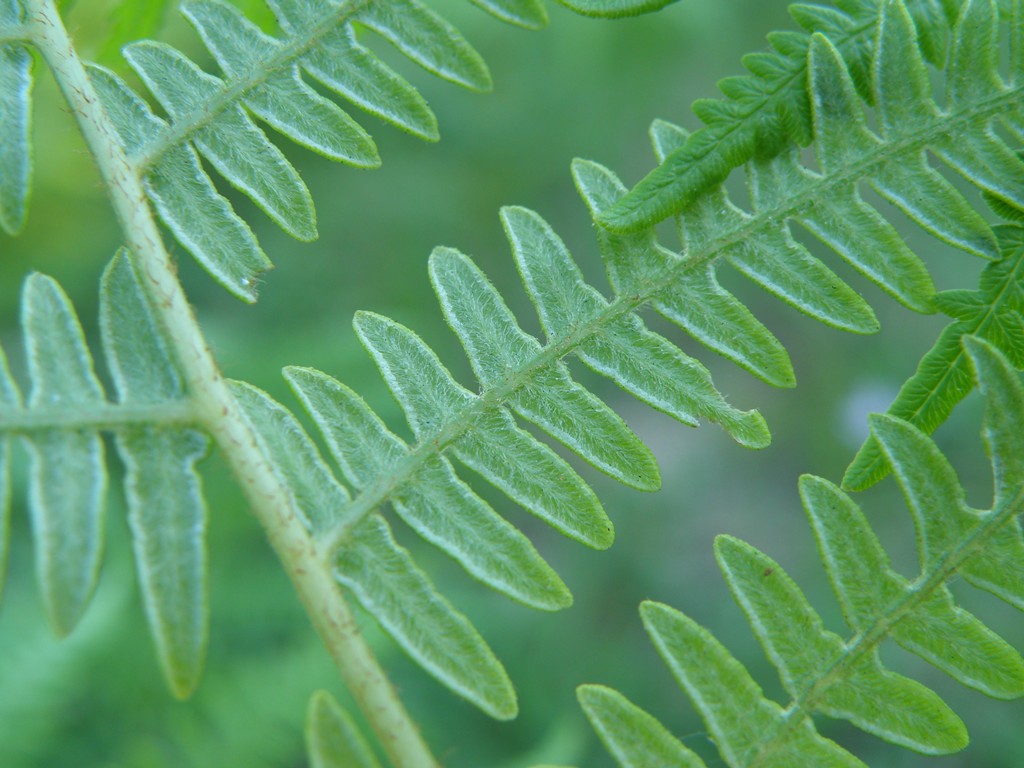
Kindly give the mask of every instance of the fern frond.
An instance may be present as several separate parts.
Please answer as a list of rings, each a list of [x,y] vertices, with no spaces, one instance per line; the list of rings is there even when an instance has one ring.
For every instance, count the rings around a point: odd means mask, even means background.
[[[769,440],[761,415],[732,410],[712,385],[707,371],[662,337],[648,331],[628,303],[616,308],[586,284],[563,243],[538,215],[523,208],[507,208],[501,217],[525,282],[548,335],[547,346],[524,332],[493,286],[467,257],[450,248],[437,248],[430,260],[430,275],[448,321],[461,340],[481,386],[477,395],[459,385],[424,341],[391,319],[367,312],[357,313],[354,327],[404,411],[417,441],[411,446],[395,435],[356,393],[324,373],[309,368],[285,368],[285,378],[315,422],[352,492],[337,482],[296,419],[286,409],[250,385],[234,384],[233,392],[318,547],[335,580],[351,592],[409,654],[439,680],[498,718],[515,712],[515,698],[504,671],[471,624],[441,596],[405,550],[396,544],[378,509],[388,502],[408,526],[452,557],[474,578],[522,603],[543,610],[558,610],[571,604],[570,592],[525,536],[502,518],[459,477],[453,458],[562,533],[596,549],[611,545],[612,525],[592,490],[568,463],[547,445],[517,425],[514,415],[532,422],[597,468],[628,485],[650,491],[661,481],[649,451],[609,407],[573,379],[561,358],[574,350],[588,366],[689,425],[704,417],[718,422],[741,442],[757,448]]]
[[[119,253],[103,276],[101,292],[101,338],[118,394],[118,403],[109,403],[93,370],[93,361],[71,302],[54,280],[38,274],[28,277],[23,293],[22,319],[32,392],[23,406],[5,365],[0,364],[0,397],[5,406],[0,418],[0,432],[5,448],[0,474],[7,477],[6,444],[13,435],[21,436],[31,458],[29,500],[39,581],[51,622],[62,636],[72,630],[89,604],[100,564],[107,477],[101,432],[112,431],[126,471],[125,488],[139,580],[149,623],[163,671],[175,696],[187,697],[199,681],[207,635],[205,508],[195,464],[207,451],[207,438],[189,426],[196,423],[174,360],[163,342],[161,332],[127,256]]]
[[[24,226],[31,181],[32,165],[30,139],[31,104],[30,96],[33,83],[31,55],[27,46],[30,35],[19,0],[0,0],[0,228],[10,234],[16,234]]]
[[[793,370],[783,346],[714,277],[719,256],[806,314],[847,331],[870,332],[878,325],[868,304],[793,239],[785,222],[789,217],[805,223],[859,270],[909,307],[930,311],[933,289],[927,271],[890,225],[856,195],[855,182],[866,175],[899,179],[897,194],[924,227],[975,252],[995,251],[989,227],[950,185],[922,166],[922,151],[953,124],[978,123],[977,134],[986,133],[994,104],[1020,106],[1021,93],[999,90],[951,117],[934,116],[929,134],[910,133],[909,122],[920,117],[886,101],[893,138],[870,141],[851,75],[828,40],[816,35],[809,50],[821,173],[806,170],[789,153],[751,167],[752,213],[743,212],[716,189],[680,223],[686,251],[682,256],[658,246],[651,231],[630,235],[598,234],[615,296],[611,301],[586,283],[564,244],[540,216],[524,208],[504,208],[501,217],[519,269],[546,336],[544,343],[524,332],[496,289],[469,258],[451,248],[436,248],[430,259],[430,276],[447,321],[461,341],[479,385],[477,394],[460,385],[421,338],[392,320],[366,311],[356,315],[354,327],[402,408],[416,440],[407,446],[347,387],[323,373],[298,367],[285,370],[289,383],[317,425],[353,493],[336,489],[333,520],[314,532],[340,582],[347,586],[415,658],[444,683],[492,712],[502,711],[504,675],[461,615],[442,602],[405,552],[396,548],[377,510],[388,501],[412,528],[456,559],[470,574],[515,599],[549,611],[568,604],[568,591],[525,541],[462,482],[449,460],[456,459],[564,534],[598,548],[611,544],[611,525],[593,493],[563,459],[515,424],[513,415],[531,422],[595,467],[633,488],[657,488],[659,472],[647,449],[612,410],[572,379],[562,359],[569,355],[687,425],[704,418],[719,423],[739,442],[757,448],[770,439],[760,414],[731,409],[713,386],[707,371],[668,340],[647,330],[636,310],[648,302],[703,343],[776,386],[793,384]],[[476,650],[478,665],[459,668],[451,646],[431,648],[388,611],[395,591],[405,582],[432,605],[442,605],[451,633]],[[912,22],[903,4],[888,5],[876,66],[889,76],[903,66],[923,72]],[[595,164],[577,160],[573,169],[581,193],[595,215],[608,208],[625,190],[612,173]],[[304,477],[323,463],[318,458],[288,463],[282,482],[308,490],[293,491],[299,501],[332,481]],[[302,434],[298,423],[286,416],[252,418],[268,447],[282,438],[267,435],[287,421],[287,434]],[[660,122],[652,132],[659,153],[685,138],[679,130]],[[959,46],[966,47],[979,26],[994,29],[996,18],[979,3],[981,22],[961,25]],[[938,205],[970,212],[962,229],[930,218]],[[369,573],[371,560],[357,553],[371,543],[395,571],[389,575]],[[291,456],[316,456],[310,440],[301,438],[308,447]],[[265,401],[262,409],[277,412],[282,406]]]
[[[744,542],[724,535],[715,540],[715,554],[724,576],[792,699],[785,708],[767,699],[742,665],[711,634],[674,609],[649,601],[640,608],[645,627],[664,659],[701,714],[725,762],[731,766],[863,766],[858,759],[816,733],[810,716],[817,712],[845,720],[890,742],[928,754],[944,754],[964,748],[968,739],[962,722],[929,688],[884,668],[878,657],[880,643],[890,639],[970,687],[1000,699],[1024,696],[1024,660],[1014,648],[955,602],[947,584],[956,574],[1019,608],[1024,607],[1024,541],[1019,520],[1024,507],[1024,439],[1019,428],[1024,419],[1024,388],[1009,361],[987,342],[968,336],[962,343],[985,402],[984,440],[992,462],[995,490],[992,508],[980,511],[968,507],[955,472],[929,437],[910,423],[891,416],[874,416],[871,427],[912,511],[917,533],[922,572],[911,581],[896,573],[861,509],[837,487],[823,479],[806,475],[800,479],[800,494],[834,591],[853,635],[846,640],[827,630],[800,590],[776,562]],[[634,709],[618,695],[594,696],[588,687],[580,693],[585,709],[607,742],[606,723]],[[661,732],[652,726],[648,737],[617,741],[621,765],[642,765],[661,749]]]
[[[976,256],[998,256],[999,246],[991,226],[950,183],[929,167],[924,152],[930,147],[956,161],[973,182],[1012,210],[1024,193],[1024,163],[992,134],[993,121],[1000,119],[1010,126],[1024,115],[1024,89],[993,81],[994,62],[977,54],[995,38],[998,18],[991,2],[970,2],[957,29],[949,70],[951,108],[940,114],[925,96],[926,73],[909,13],[901,1],[885,5],[873,67],[879,81],[892,84],[877,92],[877,104],[885,134],[881,139],[870,131],[850,73],[830,41],[815,34],[809,48],[811,102],[820,172],[807,169],[790,149],[769,160],[757,159],[747,168],[752,211],[740,210],[719,187],[704,194],[678,221],[684,249],[682,257],[658,245],[652,229],[627,234],[599,231],[604,259],[617,295],[635,305],[647,302],[705,345],[775,386],[792,386],[795,377],[784,347],[716,280],[715,269],[723,261],[805,314],[838,328],[861,333],[875,331],[878,322],[863,299],[793,239],[789,221],[800,224],[894,298],[916,311],[933,311],[934,288],[925,267],[888,222],[858,194],[857,184],[864,179],[931,234]],[[596,220],[612,209],[626,190],[614,175],[596,164],[577,161],[574,167],[577,183]],[[657,154],[662,158],[688,141],[685,131],[660,121],[651,128]]]
[[[1013,224],[996,228],[1001,257],[983,269],[978,290],[953,290],[936,294],[935,306],[954,319],[919,363],[916,372],[903,385],[887,412],[914,425],[926,433],[931,433],[948,418],[953,409],[975,386],[961,341],[967,335],[983,338],[997,348],[1019,369],[1024,367],[1024,280],[1024,228]],[[862,491],[888,474],[888,465],[876,441],[869,438],[858,452],[843,478],[843,487]]]
[[[981,31],[962,24],[959,32],[954,31],[956,6],[936,0],[906,0],[905,11],[916,34],[907,39],[905,82],[887,75],[878,62],[884,17],[892,18],[888,3],[877,0],[845,0],[837,9],[798,4],[789,10],[803,31],[775,32],[768,36],[773,51],[745,56],[742,63],[752,74],[719,81],[726,100],[700,100],[693,105],[695,114],[707,125],[692,135],[614,207],[602,215],[599,222],[616,231],[633,231],[684,211],[734,169],[755,158],[766,161],[793,147],[809,145],[815,133],[814,63],[808,58],[814,36],[826,36],[843,60],[860,97],[886,115],[905,109],[899,97],[910,88],[918,89],[916,96],[926,96],[927,81],[923,61],[942,67],[948,59],[947,50],[958,35]],[[993,51],[961,46],[951,65],[957,72],[975,70],[986,93],[1021,87],[1020,70],[1013,72],[1008,86],[997,77]],[[955,140],[943,142],[938,135],[933,140],[944,160],[969,178],[980,176],[984,164],[972,147],[955,147]],[[929,99],[912,102],[922,117],[941,114]],[[952,88],[947,95],[954,99],[946,105],[949,115],[958,112],[957,99],[972,95]],[[999,6],[1013,22],[1016,0],[1000,0]],[[882,139],[887,140],[898,134],[883,120]],[[989,149],[1000,142],[982,139]],[[965,13],[981,14],[976,5]],[[994,148],[997,155],[1005,155],[1005,148]],[[953,129],[947,136],[954,137],[960,132]]]
[[[313,89],[306,80],[312,79],[358,108],[429,141],[438,139],[437,119],[415,87],[376,57],[357,35],[357,28],[373,31],[422,68],[437,76],[473,90],[489,90],[492,80],[481,57],[451,24],[418,0],[330,0],[274,0],[271,4],[282,31],[277,37],[265,33],[236,8],[219,0],[188,0],[181,8],[219,65],[220,75],[207,73],[178,50],[161,43],[143,40],[124,47],[123,54],[168,117],[160,117],[113,72],[93,65],[89,74],[129,158],[130,173],[144,180],[148,196],[160,217],[181,243],[225,288],[246,301],[255,301],[257,276],[271,266],[250,228],[218,191],[199,161],[201,157],[266,212],[280,227],[302,241],[317,237],[313,203],[300,175],[252,118],[258,118],[286,137],[331,159],[368,169],[381,163],[373,139],[345,110]],[[0,2],[0,227],[14,234],[24,223],[30,172],[29,135],[32,25],[18,0]],[[481,2],[490,13],[523,26],[540,26],[546,19],[543,7],[534,2]]]

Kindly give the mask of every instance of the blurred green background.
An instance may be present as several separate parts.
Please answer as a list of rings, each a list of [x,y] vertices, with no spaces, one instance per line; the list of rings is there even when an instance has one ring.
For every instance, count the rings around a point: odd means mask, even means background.
[[[317,206],[321,238],[310,245],[289,240],[247,201],[227,190],[275,263],[253,308],[231,299],[178,248],[181,277],[227,375],[252,382],[294,407],[278,371],[288,363],[319,367],[358,389],[398,433],[408,436],[402,417],[350,327],[356,309],[380,311],[418,330],[467,387],[474,388],[467,366],[436,305],[425,270],[430,249],[444,243],[471,255],[498,285],[528,331],[539,328],[519,283],[497,217],[499,206],[513,203],[535,209],[561,233],[591,282],[606,289],[590,222],[572,186],[568,165],[576,155],[605,163],[632,185],[653,165],[645,130],[655,116],[698,128],[687,107],[696,98],[716,96],[715,81],[740,71],[739,56],[763,48],[767,31],[794,26],[777,0],[684,0],[654,16],[614,22],[586,20],[553,6],[549,29],[531,33],[501,25],[463,0],[432,0],[485,56],[496,90],[480,96],[426,77],[376,40],[372,46],[421,88],[440,118],[442,142],[426,145],[355,111],[378,142],[385,166],[371,172],[339,167],[281,141],[307,181]],[[538,614],[487,592],[404,528],[396,532],[453,601],[479,626],[507,666],[520,694],[521,716],[512,723],[494,723],[434,683],[366,621],[380,655],[440,759],[450,767],[520,768],[539,762],[611,766],[575,703],[574,686],[585,681],[613,685],[654,714],[713,765],[722,765],[694,712],[643,634],[636,608],[643,598],[667,601],[710,628],[749,667],[770,696],[786,698],[714,565],[711,546],[716,533],[738,534],[776,558],[802,585],[830,628],[846,636],[795,492],[798,474],[811,471],[837,482],[865,432],[865,412],[883,409],[942,327],[941,318],[910,315],[827,254],[826,261],[870,299],[884,326],[878,337],[853,337],[819,326],[723,271],[722,278],[790,348],[800,385],[793,391],[775,391],[696,346],[649,313],[647,319],[705,362],[734,405],[762,409],[774,433],[773,446],[757,453],[738,447],[713,426],[690,431],[575,366],[580,378],[614,405],[659,457],[665,488],[654,495],[628,491],[583,466],[618,528],[615,546],[596,554],[553,533],[484,487],[479,490],[529,533],[575,593],[576,606],[557,615]],[[303,766],[302,723],[306,700],[314,688],[328,688],[345,703],[345,693],[258,527],[217,455],[203,463],[209,506],[212,631],[206,677],[192,701],[174,702],[163,686],[150,646],[134,580],[114,457],[105,563],[97,598],[84,623],[64,642],[51,638],[36,593],[22,487],[16,491],[8,581],[0,614],[0,765],[10,768],[190,768]],[[42,66],[35,92],[36,177],[28,229],[17,239],[0,235],[0,339],[24,385],[17,305],[21,281],[29,269],[53,274],[75,301],[95,347],[97,277],[120,239],[93,164]],[[820,727],[874,767],[1007,768],[1024,764],[1024,705],[986,701],[893,647],[883,650],[886,662],[938,689],[967,722],[974,744],[960,755],[928,760],[823,718]],[[979,506],[987,505],[988,474],[978,435],[980,408],[972,398],[938,434]],[[913,529],[893,483],[857,497],[905,574],[915,573]],[[973,286],[981,264],[904,227],[943,288]],[[85,56],[97,56],[111,33],[111,0],[77,0],[68,21]],[[1021,648],[1021,619],[995,600],[955,585],[968,606]],[[209,65],[191,30],[171,11],[159,35]],[[238,3],[265,15],[254,0]]]

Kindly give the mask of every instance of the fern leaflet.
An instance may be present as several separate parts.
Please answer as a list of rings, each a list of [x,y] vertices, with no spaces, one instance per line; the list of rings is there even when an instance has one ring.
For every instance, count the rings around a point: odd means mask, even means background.
[[[325,691],[317,691],[310,700],[307,722],[306,739],[311,768],[380,768],[380,764],[352,721],[351,716]]]
[[[0,5],[0,228],[11,234],[17,233],[24,226],[31,173],[31,161],[29,137],[30,123],[30,93],[32,85],[31,55],[25,43],[30,37],[23,11],[18,0],[1,0]]]
[[[516,599],[545,610],[568,605],[568,591],[528,544],[459,479],[449,457],[468,467],[560,531],[595,548],[611,544],[611,524],[583,480],[547,447],[516,426],[512,414],[532,422],[594,466],[627,485],[646,490],[658,487],[658,470],[645,447],[611,410],[573,380],[561,359],[570,353],[637,396],[690,425],[703,417],[718,422],[743,445],[764,446],[769,438],[760,415],[731,409],[713,386],[705,369],[666,339],[648,331],[634,310],[648,302],[699,340],[775,385],[792,385],[792,369],[784,349],[737,300],[718,286],[712,267],[720,256],[799,309],[836,327],[862,332],[875,330],[874,315],[864,301],[794,241],[783,224],[789,216],[804,222],[870,278],[915,310],[930,310],[933,289],[925,268],[885,221],[858,197],[852,185],[865,174],[885,179],[893,199],[906,201],[925,228],[974,252],[995,251],[991,230],[952,187],[919,164],[923,149],[940,141],[952,120],[985,134],[996,105],[1018,109],[1022,95],[1015,89],[958,91],[959,109],[912,133],[921,116],[898,106],[892,93],[879,94],[892,135],[870,142],[850,75],[832,45],[816,35],[810,48],[812,95],[822,173],[807,171],[788,154],[750,168],[754,212],[745,214],[718,191],[708,196],[681,225],[686,252],[681,256],[656,245],[650,232],[633,235],[598,234],[616,297],[611,302],[585,283],[565,246],[541,217],[523,208],[505,208],[501,218],[527,290],[536,306],[547,338],[545,345],[522,331],[498,292],[471,260],[451,248],[437,248],[430,259],[430,276],[447,320],[464,347],[481,388],[477,395],[458,384],[422,339],[388,318],[366,312],[356,314],[355,329],[405,413],[417,442],[406,446],[353,392],[326,374],[308,369],[287,368],[286,378],[323,435],[354,494],[335,486],[308,437],[282,407],[241,384],[236,391],[323,549],[335,577],[357,596],[405,649],[447,685],[497,716],[507,716],[515,705],[503,671],[465,618],[438,596],[375,511],[388,501],[414,530],[449,553],[473,576]],[[888,5],[875,67],[885,76],[907,67],[922,72],[913,23],[901,3]],[[595,214],[613,204],[624,190],[609,170],[578,160],[573,168],[580,191]],[[432,596],[420,621],[446,627],[452,641],[437,646],[413,630],[395,601],[401,589]],[[996,28],[994,8],[976,2],[958,32],[958,51]],[[928,215],[939,204],[964,211],[964,222],[936,222]],[[683,135],[663,122],[653,132],[660,152]],[[335,499],[330,520],[317,522],[314,500],[325,493]],[[276,428],[306,446],[288,448]],[[964,65],[954,56],[950,77],[961,77]]]
[[[1024,604],[1024,539],[1018,517],[1024,508],[1024,448],[1019,427],[1024,419],[1024,388],[1007,359],[986,342],[967,336],[962,343],[986,403],[984,434],[996,484],[992,509],[980,511],[968,507],[955,472],[930,439],[912,424],[891,416],[874,416],[871,430],[904,493],[917,530],[922,573],[910,581],[895,572],[863,513],[839,488],[820,478],[805,475],[800,481],[801,496],[832,585],[853,634],[847,641],[826,629],[797,586],[774,561],[744,542],[722,535],[714,545],[719,567],[793,700],[784,708],[766,698],[745,669],[712,635],[672,607],[650,602],[640,607],[645,627],[664,659],[701,714],[725,762],[731,766],[863,766],[852,754],[816,734],[810,715],[816,712],[843,719],[888,741],[928,754],[946,754],[966,747],[967,734],[961,721],[929,688],[883,668],[877,647],[888,638],[970,687],[1000,699],[1024,696],[1024,660],[1012,647],[954,601],[946,583],[957,574],[1020,609]],[[580,701],[598,732],[623,766],[653,765],[666,748],[679,751],[680,759],[662,765],[699,766],[704,764],[620,694],[585,685],[580,691]],[[631,741],[623,721],[645,724]]]
[[[767,36],[773,51],[746,55],[742,62],[751,74],[719,81],[725,100],[701,100],[694,104],[695,113],[706,124],[671,154],[612,209],[601,216],[601,223],[616,231],[636,230],[686,209],[733,170],[755,157],[766,160],[795,145],[808,146],[813,136],[813,108],[806,86],[810,69],[807,56],[814,34],[825,35],[841,54],[863,99],[875,104],[872,69],[880,22],[886,3],[881,0],[843,0],[837,9],[795,3],[789,11],[804,31],[779,31]],[[946,61],[950,31],[955,23],[960,5],[942,0],[907,0],[906,6],[915,27],[924,59],[939,67]],[[1000,0],[1001,7],[1011,16],[1014,0]]]

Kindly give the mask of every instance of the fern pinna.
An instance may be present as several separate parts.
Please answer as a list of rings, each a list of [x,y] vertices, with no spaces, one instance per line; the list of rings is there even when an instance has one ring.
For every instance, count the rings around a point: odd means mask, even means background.
[[[882,9],[889,0],[839,0],[834,8],[821,5],[797,4],[790,6],[790,13],[804,31],[775,31],[767,37],[773,50],[749,54],[742,62],[751,74],[723,79],[718,84],[726,99],[696,101],[692,108],[706,126],[693,134],[600,220],[616,231],[629,231],[645,227],[685,209],[712,186],[724,180],[730,172],[754,157],[771,158],[793,145],[809,146],[814,135],[812,106],[806,86],[808,67],[807,53],[814,33],[826,35],[844,58],[859,91],[867,101],[872,102],[872,58]],[[905,4],[918,32],[920,52],[928,62],[940,67],[945,63],[950,33],[960,14],[962,4],[952,0],[908,0]],[[1002,12],[1013,13],[1014,0],[997,0]]]
[[[568,354],[684,424],[715,421],[744,446],[763,447],[770,437],[760,414],[729,407],[702,364],[647,328],[637,312],[649,304],[704,345],[775,386],[796,383],[784,346],[715,277],[725,263],[812,318],[846,331],[869,333],[878,327],[870,305],[792,237],[788,222],[798,222],[897,300],[916,311],[930,311],[936,299],[929,273],[887,220],[858,196],[856,185],[866,180],[931,234],[971,254],[1005,259],[1014,245],[923,159],[932,150],[1009,212],[1022,207],[1024,165],[991,128],[997,120],[1020,134],[1024,64],[1017,46],[1006,79],[996,69],[997,6],[989,0],[968,1],[953,28],[953,3],[845,1],[842,12],[797,8],[815,34],[771,38],[789,61],[786,96],[753,99],[781,116],[801,114],[814,139],[818,170],[803,167],[790,140],[754,156],[750,141],[727,155],[748,165],[751,207],[744,212],[715,187],[724,166],[705,176],[680,216],[681,252],[658,245],[652,229],[597,231],[614,296],[589,286],[554,230],[535,212],[511,206],[500,217],[546,337],[543,342],[523,331],[498,291],[468,257],[448,247],[434,250],[429,274],[446,318],[464,346],[478,382],[476,392],[459,385],[423,340],[393,320],[367,311],[356,315],[355,329],[405,413],[415,440],[404,442],[350,388],[319,370],[286,368],[285,377],[317,427],[345,482],[339,481],[295,416],[256,387],[222,380],[180,288],[149,206],[199,261],[236,295],[252,301],[256,274],[268,265],[247,225],[215,190],[199,162],[200,155],[297,238],[316,234],[312,206],[302,181],[249,116],[253,114],[299,142],[356,165],[376,162],[370,138],[334,104],[303,83],[309,75],[355,103],[429,137],[432,118],[414,108],[422,101],[359,44],[356,27],[371,27],[434,73],[476,88],[487,85],[482,63],[447,23],[416,0],[367,4],[274,0],[282,32],[272,38],[219,1],[193,0],[184,7],[223,71],[215,78],[166,45],[146,41],[128,47],[126,57],[171,118],[165,122],[110,70],[82,66],[50,0],[0,3],[0,204],[6,229],[23,222],[28,180],[29,44],[50,64],[91,146],[124,227],[127,251],[113,261],[102,284],[104,341],[120,401],[106,402],[72,310],[56,283],[37,275],[26,281],[23,318],[33,391],[24,407],[9,375],[0,376],[4,433],[21,435],[33,457],[31,507],[45,599],[58,630],[70,630],[88,600],[98,564],[104,472],[100,432],[113,431],[125,463],[138,567],[161,660],[174,692],[185,696],[198,681],[206,630],[203,502],[194,467],[211,437],[231,464],[334,658],[395,765],[437,765],[358,632],[344,596],[351,595],[431,674],[496,718],[511,717],[517,708],[511,681],[477,629],[443,597],[392,534],[381,508],[388,503],[404,523],[458,561],[474,577],[528,606],[554,611],[571,603],[569,591],[528,540],[478,495],[459,473],[466,467],[566,535],[596,549],[611,545],[612,524],[588,484],[551,447],[517,425],[517,418],[531,422],[598,469],[632,487],[652,491],[661,480],[651,453],[612,410],[572,378],[563,360]],[[309,708],[312,758],[372,765],[376,761],[335,704],[318,694]],[[630,198],[614,174],[593,162],[576,161],[572,174],[597,221],[610,223]],[[677,157],[706,139],[659,121],[651,131],[659,157]],[[505,19],[534,23],[544,12],[534,0],[479,2]],[[934,107],[924,60],[948,60],[946,108]],[[615,15],[663,3],[599,2],[589,9]],[[1008,1],[1005,14],[1015,42],[1021,40],[1021,3]],[[864,98],[877,109],[880,135],[867,128]],[[723,556],[743,560],[745,545],[722,543]],[[826,635],[814,651],[832,652],[837,641]],[[960,743],[953,737],[924,748],[940,751]],[[910,744],[925,727],[895,737]],[[775,58],[755,59],[766,72]],[[847,711],[825,699],[825,711]],[[151,467],[165,453],[175,461]]]
[[[268,35],[231,5],[220,0],[189,0],[180,6],[221,69],[220,77],[207,72],[168,44],[145,40],[124,47],[122,53],[170,118],[164,121],[112,71],[91,65],[90,78],[125,149],[132,172],[144,180],[146,193],[160,218],[180,242],[220,283],[241,299],[255,302],[257,276],[271,266],[249,226],[215,188],[199,157],[252,200],[285,231],[303,241],[317,236],[313,199],[296,170],[252,118],[256,117],[293,141],[335,161],[369,169],[381,163],[372,137],[346,111],[311,87],[307,80],[320,84],[356,107],[427,141],[438,140],[438,120],[419,91],[365,45],[357,30],[372,30],[429,73],[469,89],[490,90],[491,77],[481,56],[447,20],[418,0],[321,2],[317,0],[273,0],[269,3],[282,30],[279,37]],[[14,234],[24,225],[31,173],[29,130],[32,74],[27,44],[38,34],[20,0],[2,0],[0,14],[0,126],[0,227]],[[543,0],[476,0],[480,7],[503,21],[529,28],[542,27],[548,20]],[[655,10],[670,0],[614,0],[602,3],[574,2],[573,8],[601,17]]]
[[[683,614],[661,603],[647,602],[640,609],[646,630],[672,673],[696,705],[725,763],[730,766],[864,766],[856,757],[816,732],[810,715],[818,713],[842,719],[895,744],[927,754],[948,754],[967,746],[967,731],[955,713],[930,689],[881,665],[878,645],[889,639],[963,683],[993,697],[1006,699],[1024,696],[1024,660],[1012,646],[955,602],[947,583],[958,575],[1016,607],[1024,608],[1024,539],[1018,518],[1024,509],[1024,445],[1019,427],[1024,419],[1024,388],[1009,361],[985,341],[965,336],[963,349],[985,400],[984,440],[992,462],[995,492],[991,509],[970,509],[954,469],[927,435],[904,420],[882,414],[872,418],[871,431],[903,492],[916,526],[921,572],[912,581],[895,572],[863,513],[847,495],[827,480],[809,475],[800,478],[800,493],[833,589],[853,634],[846,640],[828,630],[791,578],[770,557],[734,537],[720,536],[714,546],[719,567],[792,700],[784,707],[766,698],[751,676],[717,639]],[[705,764],[650,716],[617,692],[599,685],[579,688],[580,703],[607,747],[622,766],[676,765],[697,768]]]

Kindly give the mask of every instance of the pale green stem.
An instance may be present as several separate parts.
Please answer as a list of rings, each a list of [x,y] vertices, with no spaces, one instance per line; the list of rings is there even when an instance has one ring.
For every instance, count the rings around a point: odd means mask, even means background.
[[[438,765],[358,629],[353,616],[331,572],[330,565],[302,523],[286,489],[259,448],[257,438],[226,385],[188,303],[147,202],[139,171],[130,163],[72,45],[53,0],[26,0],[29,24],[35,29],[34,40],[47,62],[80,127],[109,192],[126,241],[154,308],[163,324],[185,378],[197,418],[211,434],[236,475],[254,513],[263,526],[318,631],[347,684],[392,762],[400,768],[437,768]]]

